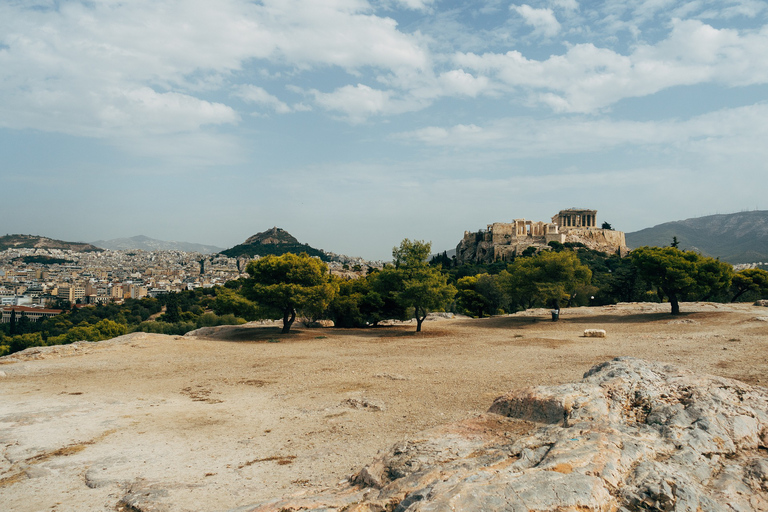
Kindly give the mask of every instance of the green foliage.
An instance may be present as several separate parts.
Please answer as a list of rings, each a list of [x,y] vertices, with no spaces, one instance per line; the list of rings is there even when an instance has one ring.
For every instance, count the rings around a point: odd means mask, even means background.
[[[712,258],[704,257],[691,251],[681,251],[674,247],[646,247],[637,248],[631,252],[631,260],[642,278],[659,289],[670,301],[672,314],[680,314],[679,301],[684,300],[700,300],[727,289],[731,284],[733,270],[731,265]]]
[[[298,312],[314,318],[324,312],[336,293],[337,283],[331,279],[325,263],[304,253],[299,255],[288,253],[279,256],[268,256],[250,262],[246,269],[250,277],[243,286],[243,296],[258,303],[262,312],[270,318],[283,318],[283,333],[289,332]]]
[[[457,306],[462,309],[464,313],[481,318],[486,314],[496,314],[503,306],[505,302],[504,294],[499,283],[497,276],[486,274],[479,274],[479,275],[463,277],[458,280],[457,285],[458,292],[456,298]]]
[[[734,274],[732,280],[732,289],[734,294],[730,302],[735,302],[745,294],[749,292],[754,296],[751,300],[759,299],[768,293],[768,271],[760,269],[744,269]]]
[[[589,268],[581,263],[575,253],[570,251],[557,252],[549,251],[543,251],[535,256],[516,259],[499,277],[500,283],[512,305],[524,309],[536,306],[544,307],[555,301],[563,300],[570,302],[576,292],[580,288],[590,284],[592,273]]]
[[[432,244],[421,241],[411,241],[405,238],[398,247],[393,248],[393,253],[394,268],[385,268],[378,274],[391,274],[392,281],[397,284],[394,294],[399,304],[409,308],[413,308],[417,323],[417,332],[421,331],[422,324],[429,312],[442,309],[448,305],[456,292],[456,287],[447,283],[447,276],[443,275],[439,269],[430,266],[427,262]]]
[[[262,316],[259,311],[258,306],[253,302],[247,299],[240,294],[227,287],[217,288],[216,296],[211,305],[214,312],[219,315],[228,314],[232,314],[250,321],[258,319]]]

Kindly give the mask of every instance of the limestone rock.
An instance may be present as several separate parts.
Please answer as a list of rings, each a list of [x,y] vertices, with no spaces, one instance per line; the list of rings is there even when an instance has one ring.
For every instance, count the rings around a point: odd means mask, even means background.
[[[605,338],[606,336],[606,331],[602,329],[586,329],[583,334],[584,337],[594,337]]]
[[[284,499],[237,510],[254,512],[307,510],[424,512],[451,510],[516,511],[672,511],[768,511],[768,390],[719,377],[697,375],[674,366],[628,358],[619,358],[592,368],[581,382],[556,386],[541,386],[514,391],[497,399],[486,414],[433,430],[397,444],[337,488],[307,496]]]

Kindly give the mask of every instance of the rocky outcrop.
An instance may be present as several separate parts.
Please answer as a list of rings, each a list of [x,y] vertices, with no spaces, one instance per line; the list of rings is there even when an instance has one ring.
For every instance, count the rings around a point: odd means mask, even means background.
[[[237,509],[251,512],[308,510],[383,511],[409,512],[478,510],[489,511],[684,511],[768,511],[768,390],[719,377],[696,375],[678,367],[628,358],[619,358],[592,368],[580,383],[522,389],[498,398],[486,414],[428,432],[396,445],[334,490]]]

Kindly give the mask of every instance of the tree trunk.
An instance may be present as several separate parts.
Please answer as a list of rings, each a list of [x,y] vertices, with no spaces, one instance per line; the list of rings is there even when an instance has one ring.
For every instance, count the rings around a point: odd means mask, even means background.
[[[741,289],[743,290],[739,290],[732,298],[730,302],[733,303],[742,295],[748,290],[746,289]]]
[[[295,320],[296,316],[296,311],[293,309],[284,311],[283,323],[282,334],[288,334],[292,325]]]
[[[423,322],[427,316],[428,313],[425,311],[423,311],[423,315],[420,314],[418,308],[415,311],[417,323],[417,327],[416,332],[421,332],[421,327]]]
[[[671,307],[671,314],[674,315],[678,315],[680,314],[680,310],[678,298],[677,298],[676,294],[667,294],[670,301]]]

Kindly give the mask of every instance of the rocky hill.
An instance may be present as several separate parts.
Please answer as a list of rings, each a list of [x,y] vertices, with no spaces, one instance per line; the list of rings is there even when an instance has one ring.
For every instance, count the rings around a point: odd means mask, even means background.
[[[674,366],[628,358],[618,358],[590,369],[580,383],[523,388],[496,399],[488,414],[429,431],[395,445],[336,489],[239,509],[248,512],[355,510],[391,510],[419,512],[446,510],[562,511],[567,510],[683,511],[688,510],[764,510],[768,502],[768,458],[763,452],[768,441],[768,390],[728,379],[701,375]]]
[[[748,263],[768,261],[768,211],[751,211],[731,214],[713,215],[665,223],[625,235],[627,244],[631,248],[646,246],[669,246],[676,236],[681,249],[695,250],[707,255],[732,263]]]
[[[12,234],[0,237],[0,251],[17,248],[55,249],[66,250],[70,250],[78,252],[101,252],[103,249],[87,243],[75,242],[68,242],[35,235]]]
[[[245,242],[229,249],[221,251],[220,254],[233,258],[242,257],[248,257],[272,255],[281,255],[289,252],[298,254],[304,252],[311,256],[316,256],[320,258],[324,261],[330,261],[329,256],[323,251],[301,243],[286,231],[278,227],[274,227],[268,230],[249,237]]]
[[[95,246],[112,250],[129,250],[162,251],[171,250],[187,252],[196,252],[204,254],[209,254],[221,252],[222,248],[214,246],[187,242],[170,241],[166,241],[155,239],[142,235],[138,235],[130,238],[119,238],[108,240],[99,240],[92,243]]]

